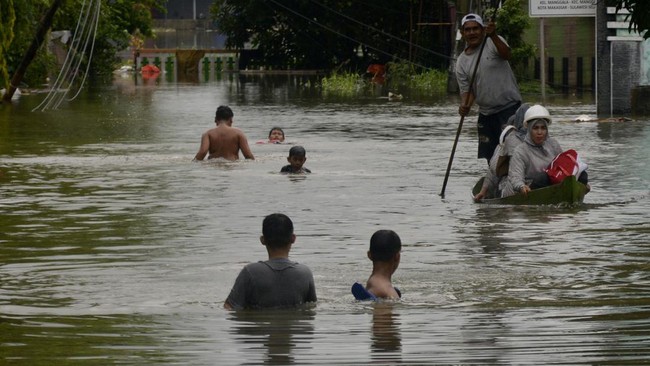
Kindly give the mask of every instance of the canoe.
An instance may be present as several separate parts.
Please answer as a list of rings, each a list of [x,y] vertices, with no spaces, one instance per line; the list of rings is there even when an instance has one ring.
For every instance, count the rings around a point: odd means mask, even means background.
[[[573,205],[582,203],[585,195],[588,191],[587,187],[582,183],[578,182],[575,176],[570,176],[562,182],[558,184],[530,191],[527,195],[519,193],[508,197],[487,199],[482,200],[478,203],[500,204],[507,205],[557,205],[564,204]],[[480,192],[484,178],[481,178],[472,189],[473,196]]]

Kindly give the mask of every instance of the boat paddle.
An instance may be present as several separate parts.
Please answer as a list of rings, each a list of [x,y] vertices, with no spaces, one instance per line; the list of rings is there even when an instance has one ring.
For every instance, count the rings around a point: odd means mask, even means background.
[[[457,145],[464,121],[465,115],[462,115],[460,120],[450,156],[446,171],[440,196],[444,199],[444,195],[450,172]],[[470,108],[471,106],[470,102],[474,102],[469,100],[472,93],[472,89],[474,84],[477,72],[481,58],[488,36],[487,34],[486,34],[481,44],[477,59],[470,80],[468,91],[463,105],[468,105]],[[491,19],[495,19],[498,8],[495,6],[493,15]]]

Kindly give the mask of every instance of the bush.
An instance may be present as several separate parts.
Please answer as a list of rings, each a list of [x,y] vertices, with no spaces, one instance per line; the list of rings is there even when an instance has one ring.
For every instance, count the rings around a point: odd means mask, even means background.
[[[359,95],[366,87],[366,83],[361,76],[353,73],[349,73],[334,73],[328,77],[324,77],[321,82],[321,85],[324,95],[329,95],[350,97]]]
[[[446,93],[447,83],[447,71],[432,69],[417,73],[413,65],[407,62],[390,62],[387,66],[387,77],[385,83],[385,89],[397,93],[402,93],[414,95],[423,94],[429,95]],[[377,92],[376,84],[371,83],[360,75],[353,73],[335,73],[328,77],[324,77],[321,82],[322,91],[324,95],[344,97],[352,97],[361,96]]]

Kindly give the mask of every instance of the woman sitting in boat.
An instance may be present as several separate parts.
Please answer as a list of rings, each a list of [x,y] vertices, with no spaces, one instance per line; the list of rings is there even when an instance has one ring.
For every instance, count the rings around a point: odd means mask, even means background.
[[[554,158],[563,151],[558,141],[549,136],[548,127],[551,123],[552,119],[547,109],[540,105],[534,105],[525,112],[524,125],[529,130],[523,142],[518,146],[509,162],[508,181],[503,190],[502,195],[504,197],[520,192],[526,194],[532,190],[550,185],[549,179],[545,169]],[[587,175],[585,171],[577,179],[587,185]]]

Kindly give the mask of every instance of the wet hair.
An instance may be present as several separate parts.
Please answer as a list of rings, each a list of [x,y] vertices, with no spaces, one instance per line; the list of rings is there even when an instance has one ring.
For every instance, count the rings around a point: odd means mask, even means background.
[[[277,130],[281,132],[283,137],[285,137],[285,135],[283,129],[279,127],[273,127],[269,132],[269,138],[270,138],[273,131]]]
[[[294,228],[291,219],[286,215],[279,213],[275,213],[269,215],[264,218],[262,231],[266,242],[266,245],[272,247],[283,247],[290,244]]]
[[[301,146],[293,146],[289,151],[289,156],[297,156],[302,157],[306,156],[306,150]]]
[[[215,120],[216,121],[225,121],[229,120],[233,118],[234,114],[230,107],[226,106],[219,106],[216,111]]]
[[[401,251],[401,239],[393,230],[377,230],[372,236],[370,240],[370,254],[373,261],[389,261],[393,256]]]

